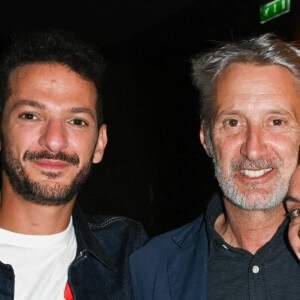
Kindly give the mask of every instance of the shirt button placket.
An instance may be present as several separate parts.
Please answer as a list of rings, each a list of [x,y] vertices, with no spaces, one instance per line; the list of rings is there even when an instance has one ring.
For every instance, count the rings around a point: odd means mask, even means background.
[[[260,290],[261,285],[258,283],[261,282],[262,278],[261,279],[262,273],[261,275],[262,270],[260,265],[254,262],[254,258],[249,266],[249,298],[250,300],[254,300],[261,299],[260,295],[261,289]]]
[[[256,265],[255,264],[252,268],[252,272],[255,274],[259,273],[260,270],[258,266]]]

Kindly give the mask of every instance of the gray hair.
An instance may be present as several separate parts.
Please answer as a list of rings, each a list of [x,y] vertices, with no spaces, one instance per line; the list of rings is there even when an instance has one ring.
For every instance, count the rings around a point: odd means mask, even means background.
[[[193,82],[200,92],[200,115],[202,124],[204,128],[207,141],[211,147],[211,122],[212,104],[217,78],[228,65],[235,63],[248,63],[260,65],[277,65],[285,67],[291,71],[295,76],[300,85],[300,50],[296,49],[293,45],[283,41],[274,34],[269,33],[256,37],[243,40],[237,43],[226,43],[209,52],[195,56],[192,60],[192,74]]]

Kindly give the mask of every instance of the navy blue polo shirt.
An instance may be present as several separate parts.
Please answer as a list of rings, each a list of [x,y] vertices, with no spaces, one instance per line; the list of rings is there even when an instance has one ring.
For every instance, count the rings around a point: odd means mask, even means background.
[[[287,236],[288,224],[289,220],[286,219],[280,227],[271,241],[266,244],[254,255],[243,249],[232,247],[214,230],[214,225],[217,218],[224,210],[223,202],[220,196],[215,195],[210,202],[205,216],[207,228],[210,250],[208,269],[208,280],[207,299],[253,300],[266,299],[274,300],[279,299],[300,299],[300,264],[289,245]]]

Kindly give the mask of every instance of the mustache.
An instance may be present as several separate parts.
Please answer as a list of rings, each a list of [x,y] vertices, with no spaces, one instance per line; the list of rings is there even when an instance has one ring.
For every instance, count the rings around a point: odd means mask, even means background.
[[[76,154],[72,155],[67,154],[62,152],[61,151],[55,154],[52,154],[45,150],[43,151],[38,152],[32,151],[26,151],[23,157],[23,160],[34,160],[47,159],[60,160],[68,163],[74,166],[75,166],[79,165],[80,161],[79,157]]]
[[[277,159],[262,159],[254,161],[251,161],[245,158],[240,158],[242,159],[235,160],[231,165],[231,166],[233,170],[246,169],[260,169],[273,168],[277,168],[281,167],[281,161]]]

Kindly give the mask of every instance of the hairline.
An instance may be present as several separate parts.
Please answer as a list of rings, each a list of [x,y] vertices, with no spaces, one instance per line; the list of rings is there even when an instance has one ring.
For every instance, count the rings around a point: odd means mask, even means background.
[[[212,116],[213,106],[215,101],[215,97],[220,76],[223,74],[226,69],[235,64],[246,65],[251,65],[259,67],[270,66],[277,66],[282,67],[289,71],[294,76],[296,85],[297,85],[297,91],[299,98],[299,102],[300,100],[300,74],[295,74],[295,71],[291,68],[286,65],[287,64],[282,64],[276,63],[259,61],[255,60],[251,61],[250,60],[246,61],[241,59],[239,60],[229,62],[223,66],[223,68],[218,72],[217,72],[213,78],[212,91],[212,95],[209,116],[209,118],[202,118],[202,115],[200,114],[201,121],[200,122],[203,127],[205,135],[206,141],[209,137],[210,140],[212,145]]]
[[[6,97],[2,106],[2,114],[3,114],[8,100],[12,93],[11,82],[11,78],[14,72],[18,72],[20,70],[24,67],[32,65],[45,65],[62,66],[69,70],[69,71],[73,72],[80,78],[89,82],[93,84],[94,87],[96,92],[95,107],[96,111],[96,115],[98,116],[98,104],[100,104],[99,93],[95,81],[80,73],[72,68],[72,66],[66,63],[54,60],[48,60],[41,61],[43,60],[38,60],[36,61],[31,61],[22,63],[22,62],[11,69],[8,75],[8,80],[7,93]],[[102,124],[98,124],[99,120],[96,116],[97,127],[99,130]]]

